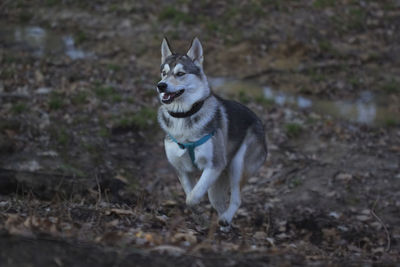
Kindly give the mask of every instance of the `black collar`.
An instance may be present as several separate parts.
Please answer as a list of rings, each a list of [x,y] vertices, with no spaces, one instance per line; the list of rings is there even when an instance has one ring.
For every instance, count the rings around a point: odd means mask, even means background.
[[[194,114],[200,110],[204,103],[204,100],[201,100],[192,105],[191,109],[189,111],[185,112],[176,112],[168,111],[168,112],[172,117],[179,118],[183,118],[192,116]]]

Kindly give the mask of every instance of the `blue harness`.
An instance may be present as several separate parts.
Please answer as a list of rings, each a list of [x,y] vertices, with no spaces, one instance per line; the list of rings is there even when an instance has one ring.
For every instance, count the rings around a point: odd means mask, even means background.
[[[198,168],[196,164],[195,163],[195,155],[194,150],[196,147],[201,145],[208,141],[215,133],[215,131],[214,131],[209,134],[194,142],[184,143],[179,143],[172,135],[168,134],[169,137],[182,149],[188,149],[189,155],[192,162],[195,167]]]

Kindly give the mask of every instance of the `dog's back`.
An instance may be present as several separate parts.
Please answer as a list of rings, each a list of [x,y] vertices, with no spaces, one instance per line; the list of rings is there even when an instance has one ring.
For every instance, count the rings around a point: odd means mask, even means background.
[[[248,134],[250,133],[255,142],[257,143],[265,154],[265,158],[267,155],[267,148],[265,140],[265,134],[263,125],[260,119],[256,115],[256,114],[247,107],[235,101],[229,100],[224,99],[218,96],[216,96],[217,99],[223,106],[227,116],[228,126],[228,139],[230,143],[228,150],[228,154],[235,153]]]

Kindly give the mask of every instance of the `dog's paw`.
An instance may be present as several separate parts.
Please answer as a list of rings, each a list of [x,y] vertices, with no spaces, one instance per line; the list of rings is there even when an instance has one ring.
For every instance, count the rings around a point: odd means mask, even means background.
[[[218,224],[222,227],[226,227],[230,226],[231,222],[231,220],[225,213],[221,215],[218,220]]]
[[[221,232],[226,233],[227,233],[231,232],[232,228],[232,226],[230,225],[226,226],[220,226],[220,228],[219,228]]]

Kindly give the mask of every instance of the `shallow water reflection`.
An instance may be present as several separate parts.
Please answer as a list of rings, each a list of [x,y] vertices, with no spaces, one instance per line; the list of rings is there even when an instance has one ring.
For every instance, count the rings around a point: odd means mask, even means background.
[[[94,53],[85,51],[76,47],[74,39],[72,35],[60,35],[38,26],[24,26],[16,25],[12,26],[8,25],[0,25],[0,41],[10,47],[20,50],[27,51],[38,57],[51,56],[66,56],[73,60],[88,58],[93,57]]]
[[[292,93],[274,89],[268,86],[261,87],[251,82],[238,81],[220,78],[210,78],[208,83],[218,92],[225,94],[235,94],[244,92],[249,95],[254,97],[261,96],[273,102],[278,105],[285,105],[294,106],[300,109],[309,109],[322,114],[349,121],[371,125],[384,125],[389,122],[400,123],[400,116],[399,112],[390,109],[389,100],[382,96],[376,96],[372,92],[367,90],[360,93],[356,98],[348,100],[328,100],[320,99],[315,97]]]

